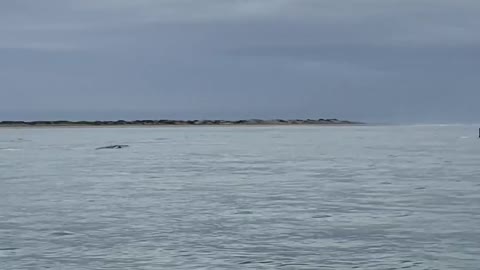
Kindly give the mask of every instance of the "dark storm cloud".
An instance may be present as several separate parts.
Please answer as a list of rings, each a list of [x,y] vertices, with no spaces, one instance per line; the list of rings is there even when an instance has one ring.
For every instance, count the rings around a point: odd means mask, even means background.
[[[72,118],[171,118],[334,117],[372,121],[475,121],[480,112],[475,103],[480,99],[479,79],[475,72],[480,68],[480,36],[476,34],[480,26],[480,5],[477,1],[407,0],[324,1],[320,0],[203,0],[165,0],[161,1],[93,0],[78,1],[56,0],[34,1],[0,1],[0,116],[5,119]]]

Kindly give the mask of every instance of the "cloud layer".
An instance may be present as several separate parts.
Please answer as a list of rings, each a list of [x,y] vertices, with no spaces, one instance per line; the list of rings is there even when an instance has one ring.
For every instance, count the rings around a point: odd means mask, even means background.
[[[382,122],[463,122],[476,121],[480,111],[476,103],[480,98],[479,79],[476,73],[480,68],[480,5],[479,1],[415,0],[344,0],[203,0],[86,0],[82,1],[64,0],[19,0],[0,2],[0,119],[65,119],[158,118],[333,117]]]

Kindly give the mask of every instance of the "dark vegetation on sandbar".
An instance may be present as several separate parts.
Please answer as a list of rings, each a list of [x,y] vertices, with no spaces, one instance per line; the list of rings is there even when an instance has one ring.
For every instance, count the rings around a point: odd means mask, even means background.
[[[356,122],[333,119],[308,119],[302,120],[298,119],[294,120],[285,120],[279,119],[269,120],[251,119],[249,120],[139,120],[127,121],[123,120],[113,121],[66,121],[62,120],[58,121],[0,121],[0,126],[61,126],[191,126],[232,125],[348,125],[361,124],[360,122]]]

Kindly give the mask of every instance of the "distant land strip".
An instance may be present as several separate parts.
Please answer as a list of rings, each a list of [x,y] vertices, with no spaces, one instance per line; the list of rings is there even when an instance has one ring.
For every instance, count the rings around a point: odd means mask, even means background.
[[[249,120],[138,120],[128,121],[124,120],[110,121],[67,121],[63,120],[55,121],[0,121],[0,127],[33,127],[37,126],[41,127],[56,126],[119,126],[226,126],[245,125],[249,126],[260,125],[359,125],[364,123],[334,119],[308,119],[302,120],[298,119],[294,120],[289,120],[277,119],[271,120],[251,119]]]

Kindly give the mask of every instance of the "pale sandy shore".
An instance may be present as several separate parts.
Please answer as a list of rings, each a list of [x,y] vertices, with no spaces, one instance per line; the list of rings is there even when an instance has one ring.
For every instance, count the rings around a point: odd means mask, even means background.
[[[89,128],[100,129],[123,128],[165,128],[188,128],[186,127],[197,128],[205,127],[214,128],[224,128],[228,127],[235,128],[243,128],[248,127],[246,128],[277,127],[338,127],[359,126],[363,126],[367,124],[361,123],[356,123],[354,124],[280,124],[270,124],[244,125],[240,124],[232,125],[120,125],[117,126],[113,125],[109,126],[81,125],[38,125],[34,126],[18,125],[0,125],[0,129],[42,129],[65,128],[76,128],[80,129]]]

